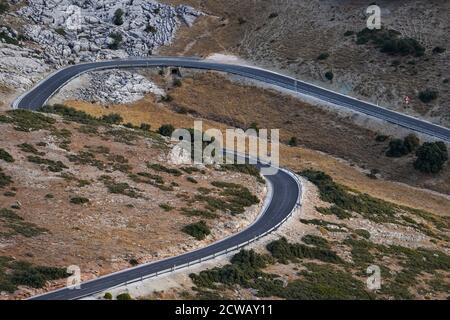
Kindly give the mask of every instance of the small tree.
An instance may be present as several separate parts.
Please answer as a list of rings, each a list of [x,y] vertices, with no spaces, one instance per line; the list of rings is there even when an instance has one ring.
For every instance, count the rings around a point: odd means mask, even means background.
[[[160,134],[164,136],[169,137],[171,136],[175,129],[173,125],[169,124],[165,124],[161,126],[158,131],[159,133]]]
[[[112,113],[107,115],[102,116],[101,120],[109,124],[120,124],[123,120],[122,116],[120,114],[116,113]]]
[[[114,24],[119,26],[123,24],[124,23],[123,18],[124,13],[123,10],[119,8],[119,9],[116,10],[114,14],[113,21]]]
[[[5,0],[0,0],[0,14],[2,14],[8,11],[10,7],[9,8],[9,3]]]
[[[141,130],[146,131],[150,131],[151,127],[151,125],[146,123],[141,123],[140,128]]]
[[[404,145],[408,152],[409,153],[410,153],[416,150],[420,145],[420,141],[418,137],[414,134],[410,134],[404,138]]]
[[[329,71],[325,73],[325,78],[329,80],[330,81],[332,81],[334,77],[334,74],[330,71]]]
[[[422,102],[427,103],[431,102],[431,101],[436,99],[438,96],[438,92],[430,89],[426,89],[426,90],[420,92],[419,94],[419,98]]]
[[[106,300],[112,300],[112,298],[113,298],[111,293],[109,292],[107,292],[105,293],[103,298]]]
[[[442,170],[445,163],[448,159],[448,153],[447,148],[444,142],[440,141],[439,142],[425,143],[416,151],[417,158],[414,164],[414,168],[422,172],[427,173],[437,173]]]
[[[298,141],[297,137],[294,136],[290,138],[289,143],[290,146],[294,147],[298,145]]]
[[[386,153],[386,156],[391,157],[401,157],[409,153],[407,148],[406,148],[403,140],[399,139],[392,139],[389,144],[389,148]]]

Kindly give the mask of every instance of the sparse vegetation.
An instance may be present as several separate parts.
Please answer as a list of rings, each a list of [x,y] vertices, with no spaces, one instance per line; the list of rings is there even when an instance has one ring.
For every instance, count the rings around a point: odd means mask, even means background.
[[[334,76],[333,72],[329,71],[328,70],[325,74],[325,78],[330,81],[332,81],[334,77]]]
[[[16,235],[21,235],[28,238],[34,237],[39,235],[47,231],[45,228],[41,228],[34,224],[29,222],[24,221],[24,219],[18,215],[13,211],[9,209],[4,208],[0,210],[0,219],[4,224],[5,229],[6,228],[10,230],[6,232],[0,232],[0,235],[4,237],[10,237]]]
[[[15,161],[13,157],[5,150],[2,148],[0,148],[0,160],[2,160],[6,162],[11,163]]]
[[[21,151],[22,151],[26,153],[30,153],[35,155],[42,156],[46,154],[44,152],[40,152],[32,145],[27,143],[23,143],[19,145],[18,146]]]
[[[173,210],[175,208],[170,205],[166,203],[162,203],[164,204],[160,204],[159,207],[163,209],[164,211],[168,212]]]
[[[7,112],[5,116],[0,117],[0,122],[6,123],[10,123],[14,124],[14,129],[20,131],[28,132],[40,130],[45,129],[49,130],[53,128],[53,124],[55,124],[56,120],[39,113],[23,109],[15,109]]]
[[[298,145],[298,141],[297,137],[294,136],[290,138],[289,143],[288,141],[289,146],[294,147]]]
[[[31,155],[27,157],[28,161],[33,163],[45,165],[49,171],[54,172],[60,172],[68,168],[63,162],[59,161],[55,161],[48,159],[43,158],[38,156]]]
[[[360,45],[364,44],[371,43],[375,44],[380,50],[382,52],[394,55],[402,55],[400,56],[412,55],[418,57],[423,56],[425,52],[425,48],[416,40],[411,38],[400,38],[401,34],[397,31],[383,28],[381,29],[375,29],[371,30],[366,28],[361,31],[357,33],[357,38],[356,43]]]
[[[68,277],[69,275],[64,268],[59,268],[44,266],[36,266],[24,261],[15,260],[9,257],[0,256],[0,291],[4,291],[12,293],[17,290],[17,286],[21,285],[36,288],[40,288],[44,287],[47,281],[55,280]]]
[[[190,176],[186,177],[186,180],[192,183],[197,184],[198,182],[196,179]]]

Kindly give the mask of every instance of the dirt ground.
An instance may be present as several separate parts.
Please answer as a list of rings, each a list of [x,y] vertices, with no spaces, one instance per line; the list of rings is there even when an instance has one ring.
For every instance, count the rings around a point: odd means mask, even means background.
[[[286,1],[282,2],[266,0],[251,1],[181,0],[164,0],[169,3],[186,3],[200,9],[209,15],[199,19],[193,27],[181,29],[173,45],[160,50],[160,54],[170,55],[207,56],[213,53],[234,54],[271,69],[277,70],[337,91],[367,100],[398,111],[421,117],[449,126],[450,122],[449,109],[445,107],[450,101],[450,85],[447,78],[450,70],[448,40],[450,25],[448,21],[450,6],[446,0],[376,1],[381,9],[382,27],[399,31],[403,37],[413,37],[426,48],[425,56],[420,58],[408,56],[392,56],[381,52],[372,45],[356,45],[356,36],[343,36],[348,31],[358,32],[365,28],[367,17],[364,13],[370,3],[360,0],[335,1],[329,0]],[[439,98],[429,103],[423,103],[418,98],[418,93],[427,88],[438,90]],[[433,54],[433,49],[439,46],[447,49],[443,54]],[[333,81],[326,80],[324,75],[328,70],[334,73]],[[323,53],[329,53],[329,58],[318,61],[318,56]],[[404,104],[405,95],[412,99],[409,105]]]

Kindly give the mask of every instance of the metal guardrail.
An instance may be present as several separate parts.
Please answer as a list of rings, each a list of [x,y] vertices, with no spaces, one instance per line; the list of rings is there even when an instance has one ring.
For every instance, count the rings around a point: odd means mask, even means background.
[[[245,242],[211,255],[196,260],[185,264],[179,265],[174,265],[173,267],[169,268],[141,277],[137,278],[133,280],[127,281],[109,288],[107,289],[113,289],[139,282],[177,271],[186,268],[199,264],[203,262],[209,261],[221,256],[225,256],[229,254],[237,251],[249,245],[274,232],[288,220],[292,217],[295,212],[301,207],[302,203],[303,195],[303,191],[301,182],[295,174],[288,170],[283,168],[278,168],[289,175],[296,181],[299,188],[299,194],[295,205],[291,212],[281,221],[276,225],[270,229],[264,232]],[[106,290],[100,290],[77,298],[77,299],[92,296]]]

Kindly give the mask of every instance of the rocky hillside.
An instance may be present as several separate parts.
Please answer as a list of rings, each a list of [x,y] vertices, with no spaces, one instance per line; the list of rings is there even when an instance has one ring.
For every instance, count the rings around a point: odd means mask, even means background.
[[[51,70],[68,64],[129,56],[149,56],[159,47],[170,43],[181,24],[189,25],[202,13],[184,5],[172,6],[152,1],[105,0],[101,1],[91,1],[69,0],[59,1],[51,0],[47,1],[31,0],[27,1],[1,0],[4,9],[0,13],[0,85],[4,92],[27,88]]]
[[[0,126],[2,134],[0,140],[0,299],[21,298],[65,284],[65,272],[68,266],[75,265],[80,267],[83,281],[135,265],[190,251],[239,231],[253,221],[259,213],[265,194],[265,186],[257,171],[245,166],[205,167],[180,164],[178,153],[170,153],[172,149],[166,138],[149,129],[149,124],[119,126],[121,119],[116,113],[97,118],[59,106],[47,109],[48,114],[17,110],[0,113]]]

